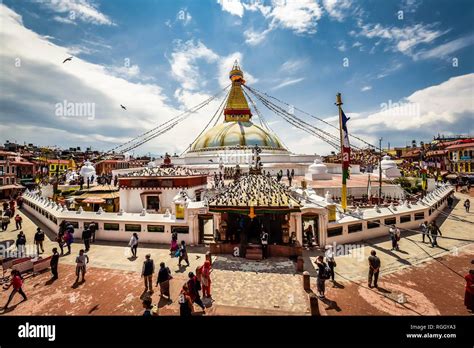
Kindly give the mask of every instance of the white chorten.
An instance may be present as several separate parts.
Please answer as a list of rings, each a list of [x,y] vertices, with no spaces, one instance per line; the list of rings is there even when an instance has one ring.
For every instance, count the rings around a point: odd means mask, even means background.
[[[79,174],[83,177],[85,182],[87,182],[87,179],[92,177],[93,175],[94,177],[94,181],[96,178],[96,173],[95,169],[93,165],[90,161],[86,160],[81,168]]]
[[[315,158],[314,163],[309,166],[307,171],[304,177],[308,180],[330,180],[332,179],[332,175],[328,173],[328,169],[326,165],[324,164],[320,158]]]
[[[382,177],[385,178],[397,178],[401,176],[400,170],[398,169],[397,164],[390,158],[391,157],[387,155],[382,158],[381,164],[382,172]],[[378,171],[374,171],[374,174],[378,174]]]

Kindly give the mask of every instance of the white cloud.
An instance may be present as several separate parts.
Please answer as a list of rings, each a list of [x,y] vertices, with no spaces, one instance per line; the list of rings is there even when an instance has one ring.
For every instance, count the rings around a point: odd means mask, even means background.
[[[463,48],[470,46],[474,44],[474,35],[459,38],[448,42],[428,50],[422,50],[413,56],[415,60],[438,58],[445,58],[457,51]]]
[[[429,44],[439,37],[450,31],[448,30],[445,31],[435,30],[433,25],[428,25],[418,24],[411,26],[401,27],[403,28],[395,27],[385,27],[378,23],[374,25],[367,24],[365,25],[360,25],[361,31],[357,35],[366,37],[371,39],[375,38],[384,40],[390,44],[390,48],[394,51],[398,51],[409,56],[414,56],[415,54],[414,49],[421,44]]]
[[[231,14],[242,18],[244,13],[244,8],[240,0],[217,0],[217,3],[221,5],[223,11],[225,11]]]
[[[86,0],[36,0],[36,2],[41,3],[54,12],[67,14],[67,18],[63,18],[56,16],[55,20],[65,23],[69,23],[74,22],[77,18],[84,22],[99,25],[115,25],[109,17],[99,11],[96,5],[90,1]]]
[[[351,1],[349,0],[323,0],[323,6],[326,11],[330,17],[336,19],[336,20],[341,22],[347,15],[347,11],[351,6]]]
[[[372,89],[372,86],[365,86],[361,88],[362,93],[363,92],[368,91]]]
[[[338,50],[342,52],[345,52],[347,49],[346,43],[344,41],[340,41],[338,46],[337,47]]]
[[[217,0],[223,10],[242,18],[244,14],[245,10],[253,12],[260,12],[265,19],[269,22],[267,28],[260,32],[253,29],[249,29],[244,32],[246,43],[250,45],[256,45],[262,42],[271,31],[277,28],[289,29],[298,34],[314,34],[317,30],[317,23],[322,15],[322,10],[316,0],[274,0],[267,6],[260,0],[244,2],[237,0]]]
[[[388,100],[381,111],[351,121],[351,127],[355,132],[374,133],[387,130],[395,134],[399,132],[422,131],[433,134],[449,131],[449,127],[458,127],[466,132],[472,132],[472,121],[474,114],[474,101],[473,97],[474,73],[451,78],[438,85],[428,87],[417,91],[402,100],[398,105]],[[469,129],[465,129],[468,123],[471,124]],[[386,107],[391,104],[391,108]]]
[[[63,59],[68,56],[68,48],[57,45],[22,25],[21,16],[4,5],[0,5],[0,20],[2,27],[0,38],[3,48],[0,52],[0,60],[5,63],[0,65],[0,83],[3,91],[0,95],[0,120],[2,141],[13,133],[3,131],[4,129],[15,130],[14,137],[20,142],[27,141],[45,145],[69,146],[74,141],[80,146],[93,146],[97,148],[108,149],[154,127],[180,113],[179,109],[171,106],[160,85],[149,83],[133,83],[119,77],[107,67],[90,63],[76,56],[72,61],[62,64]],[[194,138],[207,122],[211,111],[216,110],[219,104],[215,100],[199,113],[191,115],[186,121],[186,126],[160,136],[159,141],[155,140],[139,148],[139,152],[163,153],[184,150],[190,139]],[[81,103],[86,102],[95,105],[95,117],[92,121],[82,117],[58,117],[55,113],[55,105],[65,101]],[[187,92],[189,96],[184,102],[196,105],[205,99],[206,95]],[[129,71],[132,75],[139,72],[138,66]],[[21,59],[19,68],[15,65],[17,57]],[[126,105],[127,111],[121,109],[120,104]]]
[[[245,42],[251,46],[255,46],[259,44],[264,41],[267,35],[271,30],[270,28],[267,29],[261,32],[258,32],[251,29],[244,31]]]
[[[297,78],[295,79],[287,79],[274,87],[271,88],[271,90],[277,90],[282,88],[285,87],[296,84],[303,81],[306,78]]]
[[[317,21],[321,18],[322,12],[321,8],[315,0],[294,0],[290,1],[274,1],[272,11],[268,13],[266,17],[272,20],[270,26],[270,27],[277,26],[292,30],[296,33],[301,34],[307,33],[312,34],[316,32]]]
[[[138,65],[133,65],[129,67],[124,66],[116,67],[108,67],[108,70],[115,75],[127,78],[134,78],[139,77],[140,73],[140,69]]]
[[[289,60],[282,64],[280,68],[280,72],[290,74],[294,73],[298,71],[307,63],[307,59],[292,59],[294,60]]]
[[[77,25],[76,22],[65,17],[58,16],[54,16],[53,19],[54,21],[66,24]]]
[[[177,45],[174,51],[171,55],[170,63],[171,67],[171,71],[174,78],[181,83],[182,88],[190,90],[197,90],[198,88],[203,86],[199,70],[196,64],[197,61],[202,59],[209,63],[216,62],[219,58],[219,56],[199,41],[195,44],[193,39],[185,42],[177,41]]]

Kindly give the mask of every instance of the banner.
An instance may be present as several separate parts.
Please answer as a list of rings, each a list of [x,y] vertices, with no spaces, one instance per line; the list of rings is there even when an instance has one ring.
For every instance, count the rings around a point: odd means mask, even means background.
[[[347,121],[351,118],[348,118],[345,114],[341,108],[342,124],[342,162],[343,176],[344,180],[349,178],[350,156],[350,146],[347,127]]]

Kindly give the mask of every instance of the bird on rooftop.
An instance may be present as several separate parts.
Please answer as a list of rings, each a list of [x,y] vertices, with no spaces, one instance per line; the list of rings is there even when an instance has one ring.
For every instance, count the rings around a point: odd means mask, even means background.
[[[121,108],[125,110],[127,110],[126,107],[121,104],[120,103]]]
[[[72,56],[67,58],[63,61],[63,64],[68,61],[70,61],[74,58]]]

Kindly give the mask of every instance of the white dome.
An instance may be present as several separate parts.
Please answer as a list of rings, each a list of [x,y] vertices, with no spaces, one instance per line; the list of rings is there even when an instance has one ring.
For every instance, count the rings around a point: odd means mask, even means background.
[[[308,173],[315,174],[327,174],[328,170],[327,166],[324,163],[323,164],[321,159],[317,158],[318,159],[315,159],[313,164],[311,164],[308,168]]]
[[[88,161],[85,161],[83,166],[81,168],[79,174],[85,179],[89,178],[92,176],[96,177],[96,172],[94,167],[91,162],[87,160]]]

